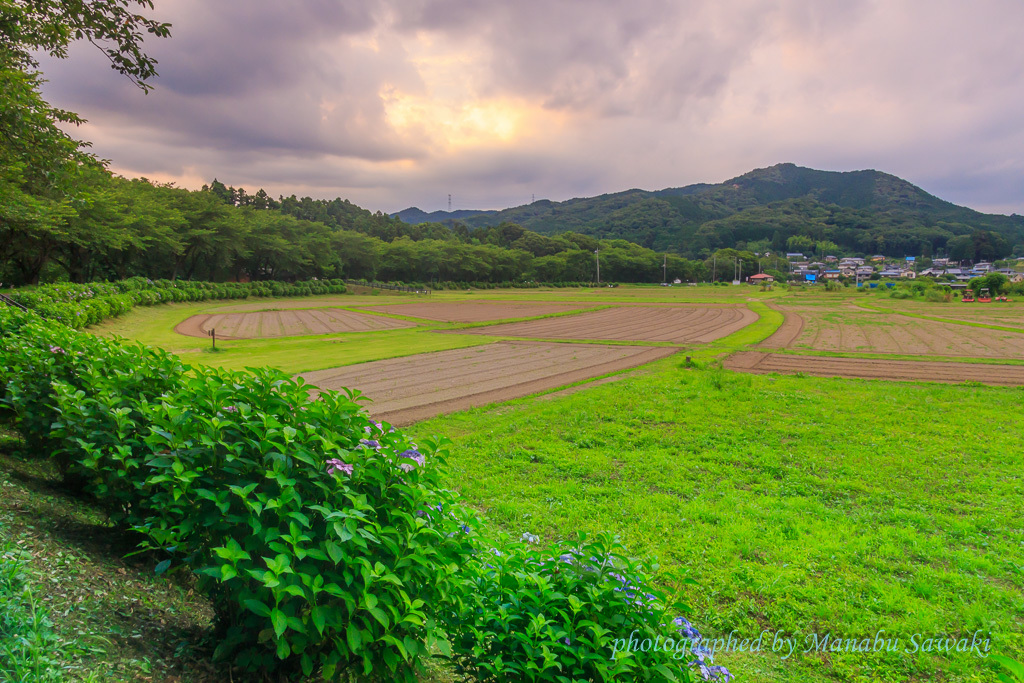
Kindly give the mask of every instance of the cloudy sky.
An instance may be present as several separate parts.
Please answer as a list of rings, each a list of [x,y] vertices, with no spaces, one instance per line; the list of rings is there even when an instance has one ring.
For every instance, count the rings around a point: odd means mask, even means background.
[[[635,188],[656,189],[723,180],[783,161],[826,170],[880,169],[903,177],[944,199],[985,211],[1024,214],[1024,3],[1017,0],[413,0],[157,0],[153,16],[172,23],[172,38],[147,42],[161,72],[148,96],[107,67],[102,53],[80,44],[65,62],[44,61],[49,101],[90,120],[76,132],[119,173],[198,187],[214,178],[250,191],[346,198],[371,210],[444,209],[451,193],[453,208],[504,208],[543,198],[558,200]]]

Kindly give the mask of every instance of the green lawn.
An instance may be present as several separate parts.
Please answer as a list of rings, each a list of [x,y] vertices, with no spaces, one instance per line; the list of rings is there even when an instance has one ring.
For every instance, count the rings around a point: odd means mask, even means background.
[[[516,534],[529,531],[551,540],[577,531],[615,530],[639,554],[657,555],[662,561],[662,578],[694,606],[694,621],[716,636],[756,637],[764,630],[801,634],[797,653],[784,662],[779,653],[723,654],[720,660],[746,681],[994,681],[990,665],[973,654],[801,653],[807,633],[862,640],[883,630],[909,648],[912,637],[991,635],[993,652],[1024,655],[1024,476],[1018,439],[1024,428],[1022,390],[737,374],[717,369],[685,370],[677,357],[657,363],[635,377],[545,401],[529,400],[437,418],[408,429],[419,437],[442,433],[454,439],[452,485],[494,522]],[[685,576],[695,579],[697,586],[683,586]]]

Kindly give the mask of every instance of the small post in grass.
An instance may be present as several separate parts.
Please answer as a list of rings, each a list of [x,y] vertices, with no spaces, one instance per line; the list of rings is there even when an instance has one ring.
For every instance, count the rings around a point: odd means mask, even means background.
[[[211,338],[212,342],[212,350],[216,351],[216,334],[215,329],[211,329],[208,333],[208,334]]]

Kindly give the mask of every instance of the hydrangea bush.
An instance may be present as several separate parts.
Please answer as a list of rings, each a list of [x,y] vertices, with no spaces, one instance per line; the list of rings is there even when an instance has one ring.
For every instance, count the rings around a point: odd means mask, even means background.
[[[150,475],[143,484],[152,512],[138,528],[150,537],[150,546],[169,550],[173,561],[186,564],[199,574],[201,587],[212,597],[224,638],[218,652],[250,668],[273,668],[276,660],[289,660],[306,674],[320,668],[328,678],[343,670],[395,681],[414,681],[417,668],[440,633],[429,607],[444,602],[471,547],[455,513],[455,497],[439,485],[445,443],[411,444],[399,433],[369,420],[351,396],[326,392],[313,401],[306,385],[271,369],[239,373],[203,369],[155,407],[147,445],[154,456],[149,462]]]
[[[649,681],[654,682],[691,681],[690,666],[705,680],[729,680],[731,673],[710,663],[710,654],[700,646],[701,635],[680,614],[687,611],[686,605],[668,602],[664,594],[652,587],[649,577],[657,567],[630,558],[618,540],[606,534],[590,539],[581,534],[577,544],[539,546],[535,535],[525,533],[519,543],[503,541],[497,548],[478,547],[462,574],[462,581],[445,623],[451,635],[453,656],[460,670],[483,682]]]
[[[218,283],[181,280],[152,280],[139,277],[111,283],[93,283],[83,284],[61,283],[4,292],[14,301],[36,312],[43,317],[79,329],[122,314],[139,305],[218,299],[243,299],[253,296],[269,296],[280,297],[346,293],[343,280],[337,279],[291,283],[275,281],[258,281],[247,283]]]

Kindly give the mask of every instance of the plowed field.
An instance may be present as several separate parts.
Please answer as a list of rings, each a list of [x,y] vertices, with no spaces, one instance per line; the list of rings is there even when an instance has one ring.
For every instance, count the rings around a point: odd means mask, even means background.
[[[928,320],[893,314],[881,314],[858,310],[827,311],[811,307],[785,307],[786,323],[761,346],[767,348],[786,348],[841,352],[988,358],[1024,358],[1024,334]]]
[[[346,332],[357,332],[414,327],[414,323],[339,309],[305,309],[301,310],[270,311],[199,315],[187,319],[174,329],[181,334],[206,338],[209,330],[216,329],[217,337],[228,339],[247,339],[324,334]]]
[[[502,336],[544,339],[578,339],[652,341],[683,343],[709,342],[728,335],[755,321],[758,315],[743,306],[683,306],[622,306],[569,316],[491,326],[477,330],[463,330],[459,332]]]
[[[956,383],[970,381],[998,385],[1024,385],[1024,366],[945,362],[899,361],[859,358],[841,358],[750,352],[740,352],[729,357],[724,364],[727,369],[761,374],[773,372],[787,374],[802,373],[819,376],[893,380],[911,380]]]
[[[675,349],[628,346],[527,342],[501,342],[480,347],[423,354],[307,373],[300,376],[315,386],[326,389],[350,388],[359,390],[374,401],[366,406],[372,416],[395,425],[404,425],[436,415],[518,398],[611,372],[637,366],[673,354]]]
[[[400,304],[383,306],[361,307],[374,311],[389,314],[395,314],[444,322],[466,323],[541,316],[587,308],[586,304],[504,303],[469,302],[465,303],[451,302],[426,302],[422,303]]]

